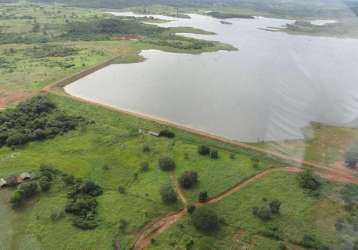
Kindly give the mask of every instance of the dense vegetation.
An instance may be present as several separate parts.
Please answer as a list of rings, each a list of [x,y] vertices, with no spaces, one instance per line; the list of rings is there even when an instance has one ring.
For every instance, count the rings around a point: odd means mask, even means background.
[[[1,113],[0,114],[0,146],[14,146],[26,144],[27,142],[44,140],[49,138],[53,138],[57,135],[65,133],[76,128],[85,119],[75,116],[70,116],[56,109],[56,105],[45,96],[37,96],[27,101],[20,104],[14,109],[7,110]]]
[[[208,15],[217,18],[222,19],[235,18],[239,18],[252,19],[255,17],[248,15],[232,13],[225,13],[213,11],[206,13]]]

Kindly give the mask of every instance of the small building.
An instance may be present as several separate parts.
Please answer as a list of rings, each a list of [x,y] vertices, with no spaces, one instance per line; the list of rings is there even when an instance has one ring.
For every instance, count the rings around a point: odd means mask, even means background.
[[[3,188],[7,186],[7,183],[5,179],[1,178],[0,181],[0,188]]]
[[[151,131],[148,131],[148,134],[152,136],[159,137],[160,135],[160,133]]]

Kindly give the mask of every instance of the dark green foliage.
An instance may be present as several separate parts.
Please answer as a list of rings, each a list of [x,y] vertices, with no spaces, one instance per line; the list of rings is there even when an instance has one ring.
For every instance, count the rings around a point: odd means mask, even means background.
[[[182,188],[188,189],[196,185],[198,181],[198,176],[197,172],[193,171],[185,171],[179,178],[179,183]]]
[[[142,164],[141,162],[140,171],[143,172],[147,172],[149,169],[149,163],[147,162],[143,162]]]
[[[276,199],[272,201],[267,205],[267,203],[261,207],[253,207],[253,211],[252,209],[253,215],[254,215],[259,218],[263,221],[267,221],[271,219],[274,215],[276,215],[280,213],[281,202],[278,200]],[[266,198],[262,200],[265,202],[267,202]]]
[[[30,100],[19,104],[16,108],[11,110],[9,109],[4,112],[0,113],[0,147],[5,145],[10,146],[22,145],[28,142],[42,140],[52,138],[59,134],[67,132],[76,128],[83,119],[79,117],[68,116],[57,110],[55,104],[45,96],[36,96]]]
[[[96,19],[90,20],[86,22],[75,22],[67,24],[67,31],[66,36],[72,39],[87,40],[94,40],[98,39],[103,40],[108,39],[112,36],[117,35],[135,35],[148,36],[157,34],[163,31],[165,29],[152,25],[147,25],[135,20],[124,20],[120,18],[108,18],[104,19]]]
[[[324,245],[315,237],[311,235],[304,235],[303,240],[299,243],[306,248],[318,250],[329,250],[329,247]]]
[[[353,250],[358,250],[358,241],[357,239],[354,243]]]
[[[269,226],[269,227],[262,231],[260,231],[260,234],[266,237],[276,240],[282,240],[283,238],[282,232],[277,227],[273,226]]]
[[[355,168],[357,166],[358,160],[358,152],[357,145],[353,145],[346,154],[345,157],[345,163],[348,167],[353,168]]]
[[[219,229],[219,221],[218,217],[215,212],[211,210],[206,207],[198,207],[200,208],[196,208],[191,217],[193,225],[200,231],[207,232],[213,232]]]
[[[271,209],[266,206],[264,206],[260,208],[258,207],[254,207],[253,210],[253,215],[257,216],[259,218],[263,221],[267,221],[271,219],[272,218],[272,214]]]
[[[74,184],[75,184],[76,179],[75,178],[74,176],[66,174],[63,174],[62,176],[62,180],[65,184],[70,186]]]
[[[42,177],[46,177],[49,181],[53,180],[54,175],[56,174],[56,170],[54,170],[51,166],[45,165],[41,165],[40,168],[40,176]]]
[[[160,159],[159,160],[159,168],[164,171],[171,171],[175,169],[176,165],[173,159],[169,157],[164,157]]]
[[[100,195],[103,193],[102,188],[92,181],[87,181],[83,182],[79,182],[72,186],[72,191],[68,193],[68,201],[65,207],[65,212],[69,213],[74,215],[73,220],[73,225],[79,228],[84,230],[88,230],[96,228],[98,224],[96,217],[97,211],[97,207],[98,203],[95,197]]]
[[[44,176],[40,178],[39,181],[39,185],[41,189],[41,191],[46,192],[50,190],[51,186],[51,181],[52,180],[48,179],[48,177]]]
[[[191,204],[192,205],[188,205],[187,208],[188,213],[191,214],[195,211],[196,208],[195,205]]]
[[[119,228],[120,232],[125,233],[126,233],[127,228],[129,224],[128,221],[127,221],[124,219],[120,219],[119,224]]]
[[[288,249],[286,245],[284,244],[286,243],[280,242],[279,245],[279,249],[282,250],[287,250]]]
[[[146,153],[150,152],[150,147],[148,145],[144,145],[142,150],[145,154]]]
[[[125,187],[121,186],[118,187],[118,192],[122,194],[125,194],[126,192],[126,191]]]
[[[255,18],[253,16],[240,14],[230,13],[225,13],[213,11],[206,13],[206,14],[213,17],[221,19],[234,18],[238,18],[251,19]]]
[[[25,49],[24,53],[28,56],[34,58],[39,58],[58,57],[65,57],[74,55],[78,53],[79,51],[77,48],[61,46],[57,45],[44,45],[40,46],[33,46],[35,47]]]
[[[207,201],[208,199],[208,193],[205,191],[201,192],[200,191],[198,198],[199,202],[203,202],[202,203]]]
[[[165,129],[166,130],[161,130],[159,134],[160,137],[163,137],[170,138],[170,139],[175,137],[175,136],[174,132],[173,132],[169,130]]]
[[[166,204],[171,204],[176,202],[177,200],[177,195],[175,191],[172,187],[171,185],[165,185],[160,189],[160,193],[162,201]]]
[[[17,189],[14,193],[10,200],[10,202],[14,208],[20,207],[25,201],[31,198],[38,193],[38,185],[36,182],[32,181],[32,182],[23,183],[19,185]]]
[[[205,155],[203,156],[208,155],[210,154],[210,148],[208,146],[202,145],[198,147],[198,153],[201,155]]]
[[[275,199],[276,200],[271,201],[269,205],[270,209],[273,214],[278,214],[280,213],[280,209],[281,203],[279,200]]]
[[[211,150],[210,154],[210,158],[213,159],[218,159],[219,157],[218,151],[216,150]]]
[[[307,169],[303,172],[299,174],[299,182],[301,187],[312,191],[318,190],[321,185],[321,184],[318,178],[314,176],[312,171]]]

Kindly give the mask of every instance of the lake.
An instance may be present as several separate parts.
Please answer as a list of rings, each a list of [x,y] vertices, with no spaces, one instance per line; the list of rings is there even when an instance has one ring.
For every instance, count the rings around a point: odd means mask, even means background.
[[[159,25],[164,27],[189,26],[215,32],[217,35],[203,35],[183,34],[192,37],[219,41],[233,45],[240,50],[231,52],[223,51],[195,55],[168,53],[155,50],[146,50],[141,53],[147,60],[139,63],[111,65],[85,77],[65,87],[66,92],[75,96],[127,110],[146,114],[192,128],[199,129],[223,137],[247,142],[266,141],[275,141],[304,138],[302,129],[313,121],[342,126],[358,126],[358,40],[337,38],[291,35],[281,32],[272,32],[261,29],[268,27],[279,27],[295,21],[259,17],[252,19],[229,19],[232,25],[222,24],[219,19],[201,15],[192,14],[191,19],[161,18],[173,21]]]

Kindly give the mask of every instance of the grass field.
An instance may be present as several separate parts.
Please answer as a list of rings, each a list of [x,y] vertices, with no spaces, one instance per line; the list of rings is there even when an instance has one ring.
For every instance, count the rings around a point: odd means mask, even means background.
[[[170,206],[163,205],[160,199],[159,192],[160,187],[170,182],[169,175],[159,170],[157,166],[157,161],[161,156],[170,155],[177,161],[178,174],[187,169],[195,169],[200,174],[200,188],[205,188],[212,194],[222,191],[230,187],[236,182],[246,176],[260,171],[251,167],[250,160],[253,155],[230,146],[198,137],[175,129],[176,138],[172,140],[159,138],[138,134],[138,129],[143,128],[157,131],[162,127],[156,124],[89,105],[81,104],[66,97],[50,96],[60,108],[71,114],[80,114],[93,120],[94,124],[85,126],[77,130],[44,142],[31,143],[14,151],[5,147],[0,149],[0,176],[7,176],[25,171],[35,171],[42,164],[50,164],[64,172],[82,178],[94,180],[104,188],[104,194],[98,198],[99,202],[99,217],[101,222],[98,228],[89,232],[83,232],[73,227],[67,216],[54,224],[49,218],[52,212],[63,209],[66,199],[66,190],[60,183],[55,185],[54,189],[48,194],[37,196],[23,211],[12,211],[8,202],[9,196],[8,191],[1,191],[0,195],[3,201],[1,209],[9,222],[1,225],[7,227],[6,231],[12,232],[4,241],[14,249],[26,249],[31,246],[35,249],[39,246],[45,249],[63,249],[64,241],[66,249],[109,249],[116,236],[127,249],[137,230],[145,223],[158,216],[178,209],[178,205]],[[197,146],[202,143],[207,144],[219,150],[220,160],[210,160],[197,155]],[[126,219],[129,223],[126,235],[121,235],[118,231],[118,224],[120,219]],[[150,171],[143,173],[139,172],[141,162],[149,162]],[[121,194],[117,191],[118,185],[126,188],[128,194]],[[263,160],[262,165],[278,164],[270,160]],[[144,144],[150,147],[150,153],[144,153],[143,149]],[[233,152],[237,157],[233,160],[227,156]],[[192,200],[196,199],[195,189],[191,194]],[[134,177],[135,173],[139,173],[138,179]],[[19,243],[26,244],[20,247]]]
[[[71,190],[61,181],[56,178],[49,193],[41,193],[29,200],[22,209],[12,209],[9,201],[15,189],[0,189],[0,249],[87,249],[114,249],[114,242],[119,241],[122,249],[130,249],[143,226],[157,218],[182,208],[180,202],[167,206],[161,200],[160,187],[172,183],[171,175],[158,169],[158,159],[170,155],[176,162],[175,176],[179,177],[184,171],[193,170],[199,174],[199,182],[194,188],[184,191],[188,204],[197,202],[199,192],[206,191],[210,197],[217,195],[246,179],[272,167],[282,166],[282,162],[238,147],[173,128],[168,128],[176,134],[174,139],[156,137],[139,133],[139,129],[159,131],[168,127],[163,125],[72,99],[61,92],[56,94],[47,94],[59,109],[70,115],[80,115],[90,122],[72,131],[47,140],[13,148],[5,147],[0,148],[0,178],[18,174],[25,171],[37,172],[41,164],[50,165],[63,172],[85,180],[93,180],[103,188],[103,195],[97,197],[99,227],[86,231],[73,227],[71,215],[63,214],[56,222],[50,217],[63,211],[68,199],[66,194]],[[198,232],[192,225],[188,215],[153,241],[148,249],[263,249],[277,249],[282,242],[290,249],[305,249],[297,245],[305,234],[314,235],[320,242],[338,249],[355,236],[352,227],[355,217],[348,214],[339,195],[343,185],[323,181],[320,197],[315,197],[305,192],[299,187],[296,173],[275,172],[246,186],[241,190],[210,206],[220,216],[220,231],[211,235]],[[73,21],[85,21],[89,18],[103,18],[101,12],[53,5],[1,5],[1,34],[29,33],[31,37],[44,36],[50,39],[57,38],[46,43],[1,43],[0,107],[12,105],[37,93],[44,87],[54,82],[114,58],[117,63],[131,63],[140,61],[139,52],[144,49],[157,49],[181,53],[199,53],[221,49],[232,50],[232,46],[213,42],[198,49],[194,46],[198,41],[178,37],[173,34],[179,32],[206,33],[205,31],[188,28],[175,28],[166,30],[155,36],[145,36],[132,40],[125,39],[56,41],[65,23]],[[344,150],[351,144],[353,130],[316,125],[312,138],[306,141],[305,157],[310,160],[335,162],[342,159]],[[268,222],[263,222],[252,214],[252,207],[265,204],[274,199],[279,199],[282,203],[281,213]],[[207,145],[219,152],[219,159],[212,159],[198,154],[198,145]],[[337,219],[344,218],[348,229],[339,232],[336,227]],[[268,237],[266,233],[274,227],[278,229],[280,240]],[[40,23],[40,29],[47,25],[46,32],[32,32],[36,23]],[[286,147],[294,153],[303,145],[298,143]],[[142,162],[149,165],[149,171],[141,171]],[[43,55],[43,51],[56,54],[52,56]],[[258,165],[254,166],[254,158],[260,160]],[[123,220],[128,225],[123,228]],[[126,192],[119,192],[119,187]]]
[[[175,249],[185,249],[185,246],[191,241],[195,242],[193,249],[244,249],[244,247],[249,247],[249,249],[273,249],[279,249],[279,243],[284,242],[288,249],[305,249],[294,243],[302,240],[304,234],[311,234],[316,236],[319,240],[328,245],[333,249],[339,249],[338,245],[341,235],[337,234],[335,227],[336,219],[346,213],[341,202],[337,201],[336,192],[342,187],[326,183],[324,189],[320,198],[313,197],[302,191],[297,182],[296,174],[288,173],[281,173],[277,172],[253,183],[243,189],[239,192],[232,195],[215,204],[209,205],[212,209],[216,211],[222,221],[220,230],[218,234],[211,235],[207,235],[197,232],[190,222],[190,217],[187,217],[172,228],[157,238],[155,242],[150,245],[149,249],[168,249],[172,247]],[[264,205],[266,200],[278,199],[282,202],[280,214],[272,220],[268,222],[263,222],[257,218],[252,213],[252,207]],[[276,240],[269,237],[265,236],[263,232],[276,227],[280,233],[282,240]]]

